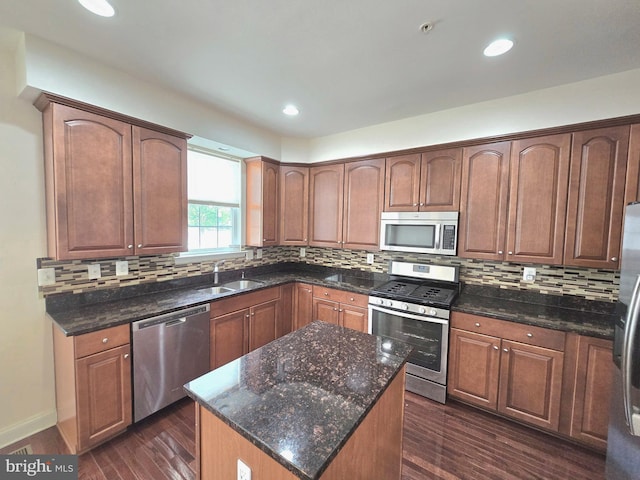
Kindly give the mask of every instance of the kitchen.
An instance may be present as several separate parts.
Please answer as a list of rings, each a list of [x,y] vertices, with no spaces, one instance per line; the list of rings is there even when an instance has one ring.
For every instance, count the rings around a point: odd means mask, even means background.
[[[3,119],[3,156],[6,173],[2,188],[4,201],[1,269],[4,289],[2,296],[3,321],[12,328],[2,341],[3,365],[13,365],[3,370],[2,386],[8,389],[1,423],[4,443],[55,423],[55,407],[50,324],[44,313],[44,300],[36,289],[35,259],[46,256],[44,181],[42,153],[42,118],[31,102],[15,95],[17,91],[35,89],[52,90],[62,95],[91,101],[139,117],[149,117],[158,123],[176,126],[208,138],[219,138],[210,132],[220,128],[222,113],[204,111],[200,105],[168,93],[160,87],[135,79],[31,35],[26,35],[16,63],[16,50],[3,51]],[[530,131],[539,128],[637,114],[640,110],[637,93],[638,69],[503,99],[440,114],[432,114],[399,123],[307,142],[288,137],[282,142],[269,132],[258,131],[251,125],[241,128],[236,119],[228,119],[225,143],[286,161],[316,161],[398,150],[420,145],[435,145],[466,138],[480,138],[516,131]],[[499,282],[520,284],[520,269],[501,262],[491,263],[487,273],[478,262],[468,262],[467,268],[476,268]],[[582,272],[589,287],[600,299],[616,293],[609,286],[616,281],[614,272]],[[559,277],[564,282],[576,277],[573,271],[555,267],[538,270],[539,282]],[[341,265],[359,264],[366,266],[366,254],[336,251],[334,261]],[[262,260],[246,261],[249,267],[272,263],[282,254],[282,248],[265,249]],[[308,248],[306,262],[322,265],[325,261],[324,249]],[[385,271],[388,258],[373,251],[376,271]],[[502,126],[505,117],[518,119],[509,128]],[[285,250],[285,255],[299,258],[296,248]],[[17,75],[18,64],[27,66],[27,74]],[[482,132],[464,125],[483,125]],[[587,112],[581,107],[587,98],[590,107]],[[190,118],[175,119],[175,112],[186,112],[179,116]],[[230,270],[235,265],[231,261],[223,267]],[[381,137],[389,140],[379,147]],[[18,215],[15,208],[16,201],[21,207]],[[143,109],[154,113],[143,116]],[[124,90],[114,85],[128,85]]]

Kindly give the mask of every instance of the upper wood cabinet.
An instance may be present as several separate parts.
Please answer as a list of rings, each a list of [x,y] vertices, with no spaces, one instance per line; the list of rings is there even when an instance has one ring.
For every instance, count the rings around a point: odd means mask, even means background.
[[[256,157],[245,160],[246,168],[246,245],[259,247],[278,245],[279,222],[278,207],[278,195],[279,163],[264,157]]]
[[[386,158],[385,198],[384,211],[458,211],[460,198],[460,176],[462,148],[444,150]]]
[[[458,255],[462,257],[487,259],[488,260],[502,260],[504,256],[504,247],[507,218],[507,207],[509,183],[510,142],[495,143],[465,148],[463,152],[460,211],[458,250]]]
[[[280,245],[308,245],[309,194],[309,167],[303,167],[280,165],[279,179],[280,195]]]
[[[379,245],[379,225],[384,193],[384,159],[375,159],[339,164],[311,167],[310,172],[309,239],[309,245],[316,246],[357,249],[377,249]]]
[[[109,257],[178,252],[187,249],[187,193],[186,136],[158,126],[156,130],[130,123],[129,117],[117,118],[118,114],[64,99],[58,104],[58,97],[43,94],[35,104],[43,113],[48,245],[48,256],[60,260]]]
[[[640,124],[631,125],[630,134],[630,138],[628,158],[625,193],[625,206],[629,203],[640,201]]]
[[[562,264],[563,255],[571,134],[564,134],[513,141],[511,148],[509,207],[505,258],[510,261],[552,264]]]
[[[623,126],[577,132],[573,134],[567,214],[566,235],[564,254],[564,264],[576,266],[596,268],[617,269],[619,264],[626,168],[630,126]]]

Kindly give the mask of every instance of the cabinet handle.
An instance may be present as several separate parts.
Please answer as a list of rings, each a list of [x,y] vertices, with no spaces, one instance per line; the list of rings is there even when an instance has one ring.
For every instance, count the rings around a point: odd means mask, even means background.
[[[142,244],[138,244],[137,248],[141,248],[144,246]]]
[[[502,252],[504,251],[500,250],[499,249],[498,254],[502,255],[504,253]]]
[[[499,347],[496,345],[494,345],[493,348],[495,350],[499,350]]]
[[[102,339],[102,343],[105,344],[108,342],[108,338],[106,337]]]
[[[481,326],[479,322],[476,322],[475,325],[476,327],[480,327]]]
[[[509,349],[508,348],[504,348],[503,351],[508,353],[509,351]]]
[[[129,357],[129,354],[127,353],[123,355],[123,358],[126,359]]]
[[[131,245],[128,245],[128,249],[132,249],[133,248],[133,244],[129,244]]]
[[[532,335],[534,334],[530,333],[525,334],[527,335],[527,337],[531,338],[534,336]]]
[[[613,257],[612,256],[611,261],[615,261],[614,262],[618,260],[618,258],[617,257]]]

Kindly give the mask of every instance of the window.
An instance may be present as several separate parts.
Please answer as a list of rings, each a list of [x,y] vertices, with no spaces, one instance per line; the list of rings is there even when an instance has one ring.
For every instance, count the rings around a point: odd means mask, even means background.
[[[226,158],[207,150],[190,148],[188,152],[188,248],[190,252],[222,251],[240,247],[240,159]]]

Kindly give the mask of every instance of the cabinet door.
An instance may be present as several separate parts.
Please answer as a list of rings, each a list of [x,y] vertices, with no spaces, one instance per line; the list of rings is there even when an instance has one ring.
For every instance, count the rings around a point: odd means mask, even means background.
[[[256,158],[246,159],[246,244],[253,246],[268,246],[277,245],[279,225],[278,220],[278,173],[279,169],[277,164],[263,160],[261,156]]]
[[[133,126],[133,174],[134,186],[135,254],[144,255],[187,251],[187,140],[135,126]]]
[[[294,323],[294,308],[295,288],[295,284],[291,283],[280,286],[280,292],[279,309],[276,333],[276,339],[291,332],[295,328]]]
[[[502,339],[502,354],[500,372],[500,385],[498,405],[499,412],[530,424],[538,426],[549,430],[558,431],[560,415],[560,407],[564,353],[536,346],[523,344]]]
[[[250,309],[249,328],[249,351],[254,350],[276,339],[277,333],[279,306],[279,300],[275,300],[255,306]]]
[[[249,308],[218,316],[212,319],[210,333],[211,337],[210,346],[210,365],[212,369],[217,368],[225,364],[238,358],[247,353],[248,335],[248,321],[250,314]]]
[[[78,408],[78,451],[84,451],[119,432],[125,430],[132,420],[131,373],[130,344],[128,344],[76,360],[76,384]]]
[[[420,195],[420,211],[459,211],[461,175],[462,151],[461,147],[440,151],[429,152],[422,154],[421,164]]]
[[[619,261],[626,169],[629,135],[629,126],[624,126],[573,133],[567,215],[567,227],[564,254],[564,264],[569,265],[596,268],[618,269]]]
[[[344,188],[344,164],[310,167],[310,192],[309,227],[309,245],[314,246],[340,248],[342,244],[343,206]]]
[[[495,410],[497,405],[500,359],[500,338],[489,336],[452,328],[450,332],[450,346],[448,372],[448,383],[447,388],[448,394],[472,404]]]
[[[509,210],[507,241],[507,260],[517,262],[531,262],[549,264],[562,264],[563,255],[571,134],[565,134],[514,141],[511,150]]]
[[[384,211],[418,211],[420,196],[420,155],[417,154],[386,158],[385,187],[385,198]]]
[[[312,289],[309,285],[298,283],[296,285],[294,315],[294,328],[299,329],[312,322],[313,318],[313,306]]]
[[[318,320],[338,325],[340,324],[339,309],[339,303],[331,301],[314,298],[313,301],[313,320]]]
[[[340,304],[339,308],[340,310],[340,326],[367,333],[368,331],[368,309],[346,304]]]
[[[376,159],[348,163],[345,165],[344,202],[342,247],[352,249],[379,249],[380,220],[384,199],[385,165],[384,159]]]
[[[640,201],[640,124],[631,125],[627,171],[626,178],[625,199],[624,204]]]
[[[609,417],[609,411],[612,388],[613,365],[612,358],[612,341],[602,339],[580,336],[578,342],[577,371],[576,375],[571,428],[571,436],[602,451],[606,451]]]
[[[44,127],[47,208],[47,223],[49,256],[60,260],[125,256],[133,253],[128,247],[133,244],[133,226],[131,126],[126,123],[58,104],[52,104],[44,116]]]
[[[459,230],[458,255],[462,257],[498,260],[503,260],[507,215],[510,142],[497,143],[466,148],[463,151],[462,179]]]
[[[280,245],[307,245],[308,241],[308,218],[309,196],[309,167],[299,167],[280,165]]]

